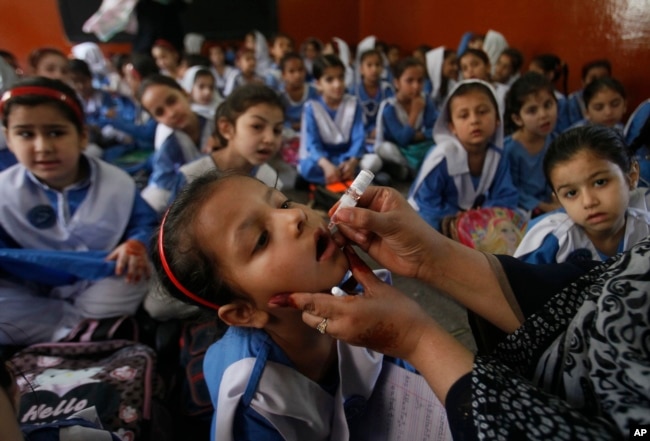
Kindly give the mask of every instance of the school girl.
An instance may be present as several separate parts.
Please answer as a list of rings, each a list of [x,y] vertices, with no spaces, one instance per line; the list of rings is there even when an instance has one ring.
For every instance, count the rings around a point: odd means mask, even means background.
[[[73,90],[62,82],[45,78],[31,78],[18,83],[1,99],[0,111],[9,147],[19,160],[18,164],[0,173],[1,212],[0,243],[5,259],[27,259],[12,266],[3,266],[0,281],[0,344],[22,345],[62,339],[84,318],[103,318],[135,313],[148,287],[149,266],[146,254],[146,247],[157,219],[156,213],[140,198],[132,179],[122,171],[104,162],[86,156],[81,152],[87,143],[82,107]],[[64,260],[70,264],[71,270],[62,268]]]
[[[560,133],[571,126],[567,101],[568,65],[555,54],[541,54],[533,58],[529,65],[529,71],[533,71],[544,75],[555,87],[555,94],[558,105],[558,121],[556,125],[556,133]],[[557,90],[556,83],[561,80],[562,82],[562,91]]]
[[[153,117],[158,123],[155,138],[155,152],[152,159],[152,172],[147,186],[142,193],[143,198],[157,211],[161,212],[167,206],[170,194],[175,184],[178,170],[182,165],[203,155],[202,148],[206,145],[212,134],[214,122],[192,112],[189,99],[180,85],[173,79],[167,76],[156,74],[145,79],[140,87],[139,98],[142,105]]]
[[[434,139],[437,145],[427,156],[409,192],[409,202],[432,227],[440,230],[442,219],[447,216],[455,215],[460,211],[481,207],[500,207],[516,209],[518,198],[517,190],[512,183],[508,162],[502,152],[503,131],[498,110],[496,94],[490,84],[479,80],[464,80],[457,85],[444,105],[445,109],[436,122],[434,129]]]
[[[507,95],[505,120],[514,130],[504,141],[504,150],[509,162],[513,183],[519,193],[518,207],[531,217],[554,210],[560,206],[552,198],[551,190],[544,175],[542,163],[549,145],[554,138],[553,133],[557,119],[557,103],[553,91],[553,85],[543,76],[535,72],[528,72],[513,83]]]
[[[412,57],[400,61],[395,69],[394,78],[395,96],[384,100],[378,111],[375,146],[375,152],[388,164],[393,164],[397,165],[395,177],[402,180],[416,173],[426,154],[433,144],[432,135],[432,130],[438,114],[429,95],[423,93],[423,82],[426,75],[424,65],[416,59]]]
[[[458,59],[460,71],[463,79],[476,79],[490,83],[495,90],[500,115],[503,115],[505,108],[505,96],[508,90],[506,85],[499,83],[493,83],[491,75],[491,66],[490,61],[487,55],[483,50],[468,48]]]
[[[162,74],[170,77],[178,81],[182,80],[182,72],[180,68],[181,60],[181,52],[170,42],[163,39],[158,39],[154,41],[151,51],[151,53]]]
[[[302,115],[304,104],[309,100],[318,99],[318,93],[316,87],[306,83],[306,71],[303,59],[298,53],[290,52],[284,56],[280,62],[280,67],[282,74],[282,80],[283,84],[280,96],[284,104],[285,120],[285,127],[292,130],[295,133],[300,133]]]
[[[236,65],[237,69],[230,74],[226,79],[226,84],[224,88],[224,97],[226,97],[232,93],[236,88],[242,85],[254,83],[264,84],[264,78],[257,73],[255,53],[254,51],[248,48],[242,48],[237,52],[236,59]]]
[[[28,62],[30,69],[30,75],[35,76],[41,76],[54,79],[58,79],[65,82],[69,80],[68,60],[65,54],[56,48],[42,47],[31,52],[28,58]]]
[[[217,108],[223,99],[216,88],[215,79],[211,70],[204,66],[192,66],[185,71],[181,84],[183,88],[188,94],[190,98],[192,111],[208,119],[213,119]]]
[[[520,77],[520,71],[523,64],[523,54],[518,50],[514,48],[507,48],[502,51],[497,60],[493,70],[492,77],[493,80],[498,83],[504,84],[509,87]]]
[[[381,54],[377,49],[370,49],[365,51],[360,55],[359,62],[359,80],[353,89],[352,93],[358,100],[363,111],[363,117],[364,129],[366,140],[370,143],[371,151],[374,151],[374,140],[376,136],[376,127],[378,111],[382,101],[395,95],[390,83],[382,81],[383,61]]]
[[[223,96],[226,80],[233,72],[236,69],[226,63],[224,50],[222,46],[213,43],[208,50],[208,54],[211,64],[210,68],[215,78],[215,86],[218,92]]]
[[[605,76],[594,80],[586,86],[583,92],[583,97],[585,104],[585,118],[575,124],[570,128],[580,127],[589,124],[599,125],[617,130],[622,133],[624,132],[623,118],[626,111],[626,93],[624,87],[619,81],[612,77]]]
[[[568,124],[572,125],[580,121],[586,117],[586,108],[583,95],[585,87],[594,80],[603,77],[612,75],[612,70],[611,63],[606,59],[592,60],[584,65],[583,64],[581,77],[583,88],[572,93],[567,98],[567,114]]]
[[[527,262],[536,263],[562,262],[574,259],[599,260],[604,261],[621,252],[625,251],[650,234],[650,193],[645,189],[635,190],[639,175],[638,165],[626,147],[620,134],[608,128],[592,125],[570,130],[560,135],[550,146],[544,161],[544,171],[564,211],[547,215],[530,227],[514,255]]]
[[[438,112],[442,111],[442,105],[446,99],[449,92],[454,88],[458,75],[458,60],[454,50],[440,46],[426,53],[426,63],[427,73],[432,85],[431,96]]]
[[[376,173],[381,167],[381,161],[377,155],[365,153],[365,138],[361,108],[357,99],[345,93],[345,66],[336,55],[329,54],[319,57],[314,63],[314,76],[321,95],[318,99],[308,101],[304,106],[299,157],[298,172],[306,181],[323,185],[352,180],[360,167]]]
[[[277,91],[281,91],[282,85],[281,76],[283,75],[280,67],[281,61],[286,54],[293,51],[293,41],[287,34],[277,33],[271,38],[269,50],[271,58],[271,62],[264,75],[265,82],[268,86]]]
[[[205,357],[203,370],[214,409],[211,440],[271,439],[276,440],[355,439],[354,430],[368,429],[360,425],[359,406],[367,403],[374,391],[387,386],[378,376],[391,363],[391,368],[413,370],[402,362],[382,356],[371,351],[337,342],[326,333],[326,320],[316,331],[303,323],[300,311],[283,307],[281,300],[293,292],[325,292],[342,282],[351,264],[362,265],[359,257],[338,248],[327,230],[327,222],[317,211],[289,200],[281,193],[248,176],[235,175],[219,176],[209,172],[188,185],[174,202],[162,223],[153,256],[158,273],[167,291],[179,299],[199,305],[217,315],[229,327],[224,336],[210,347]],[[370,420],[388,416],[372,415]]]

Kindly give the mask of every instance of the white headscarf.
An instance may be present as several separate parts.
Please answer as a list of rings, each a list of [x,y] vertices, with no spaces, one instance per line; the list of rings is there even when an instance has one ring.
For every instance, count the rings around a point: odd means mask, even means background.
[[[493,30],[489,30],[486,34],[484,39],[483,46],[483,51],[487,54],[491,64],[491,73],[494,74],[495,68],[497,62],[499,57],[504,49],[508,48],[508,44],[505,38],[502,34],[498,32]]]
[[[79,44],[72,47],[72,53],[75,58],[85,61],[88,65],[93,75],[107,75],[109,70],[107,62],[101,50],[97,44],[93,42],[86,42]]]

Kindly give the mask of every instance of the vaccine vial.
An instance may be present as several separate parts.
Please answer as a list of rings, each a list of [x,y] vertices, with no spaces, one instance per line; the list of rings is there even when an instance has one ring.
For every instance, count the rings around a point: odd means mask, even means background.
[[[353,181],[351,185],[342,196],[338,208],[332,216],[333,217],[340,208],[355,207],[360,197],[370,184],[374,178],[374,174],[368,170],[362,170]],[[332,234],[336,231],[336,226],[333,222],[329,222],[328,228]]]

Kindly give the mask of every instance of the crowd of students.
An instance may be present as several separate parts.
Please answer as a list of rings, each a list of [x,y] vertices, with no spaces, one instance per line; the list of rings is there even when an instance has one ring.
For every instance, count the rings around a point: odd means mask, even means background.
[[[650,234],[649,101],[645,101],[625,122],[627,95],[607,59],[590,61],[582,69],[583,88],[570,94],[566,89],[566,65],[554,54],[534,56],[525,70],[523,55],[495,31],[464,36],[459,49],[419,46],[410,57],[370,36],[358,43],[355,53],[345,41],[307,39],[298,53],[290,36],[281,33],[268,40],[258,31],[248,33],[236,52],[215,42],[204,42],[200,53],[189,53],[164,40],[155,40],[150,53],[116,57],[110,63],[94,43],[76,45],[69,56],[55,48],[39,48],[30,55],[28,73],[23,79],[10,52],[2,51],[2,98],[0,102],[4,135],[0,140],[0,190],[3,202],[0,220],[0,302],[0,345],[23,345],[63,339],[83,318],[100,319],[133,313],[143,303],[149,314],[160,320],[185,318],[201,306],[213,310],[232,329],[208,354],[208,384],[216,410],[213,438],[247,439],[260,432],[276,438],[346,436],[353,428],[345,423],[347,383],[342,379],[351,372],[380,372],[381,356],[372,353],[370,362],[354,349],[305,327],[298,312],[268,308],[269,299],[280,293],[328,291],[349,278],[350,258],[330,238],[324,218],[315,210],[287,200],[279,191],[302,186],[333,188],[349,185],[361,168],[375,172],[377,183],[412,182],[407,200],[431,227],[440,230],[457,214],[486,207],[513,211],[530,225],[513,255],[533,263],[560,262],[577,258],[602,261],[631,248]],[[221,390],[233,367],[251,357],[296,384],[307,383],[303,402],[315,405],[292,410],[306,419],[318,415],[317,407],[325,405],[333,422],[297,428],[288,423],[283,401],[272,383],[256,376],[238,377]],[[270,409],[242,393],[253,384],[279,400]],[[234,390],[242,389],[230,414],[219,415]],[[48,269],[34,279],[33,266]],[[151,256],[159,272],[151,275]],[[364,386],[369,396],[375,380]],[[149,257],[152,236],[157,239]],[[391,360],[412,371],[403,361]]]

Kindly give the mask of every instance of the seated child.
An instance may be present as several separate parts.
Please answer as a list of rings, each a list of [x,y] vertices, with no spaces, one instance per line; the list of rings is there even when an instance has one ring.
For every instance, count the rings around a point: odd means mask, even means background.
[[[181,54],[178,48],[177,48],[169,41],[162,39],[157,39],[153,44],[151,51],[151,53],[157,64],[160,70],[161,74],[168,76],[178,81],[182,80],[182,73],[180,68],[181,60]]]
[[[305,40],[301,46],[301,50],[300,52],[303,58],[303,59],[307,73],[307,82],[310,83],[314,81],[313,74],[313,64],[314,60],[320,56],[323,48],[322,42],[316,38],[310,37]]]
[[[22,345],[60,340],[85,318],[105,318],[134,313],[148,288],[149,266],[146,247],[157,219],[155,212],[140,198],[133,180],[122,171],[102,161],[85,156],[82,151],[87,142],[82,107],[73,89],[59,81],[38,77],[19,82],[4,96],[0,104],[8,145],[18,159],[18,164],[0,173],[0,198],[3,202],[0,224],[0,245],[4,256],[0,282],[0,344]],[[72,268],[63,268],[64,259]]]
[[[535,72],[527,72],[512,84],[507,96],[505,122],[514,127],[514,132],[504,140],[504,150],[509,162],[513,183],[519,193],[518,207],[527,214],[527,219],[559,208],[557,201],[552,199],[552,193],[543,171],[543,160],[549,145],[554,138],[553,132],[557,119],[557,106],[552,84],[543,76]]]
[[[306,72],[303,59],[298,53],[290,52],[284,56],[280,63],[283,84],[279,94],[284,106],[285,120],[283,138],[283,144],[281,148],[281,160],[290,167],[278,164],[286,169],[287,173],[294,175],[293,180],[295,181],[296,168],[299,161],[299,155],[301,124],[304,105],[309,100],[318,99],[318,92],[314,86],[306,82]]]
[[[426,53],[426,65],[428,77],[430,78],[432,85],[431,97],[438,112],[442,111],[442,105],[446,99],[449,93],[454,87],[458,77],[458,61],[455,50],[450,49],[446,49],[442,46],[434,49]]]
[[[506,85],[492,81],[491,70],[491,65],[487,55],[483,50],[468,48],[458,59],[459,65],[463,79],[478,79],[490,83],[494,89],[497,97],[499,115],[503,115],[505,108],[505,98],[508,88]]]
[[[213,74],[207,67],[201,66],[192,66],[185,71],[181,84],[190,97],[192,111],[208,119],[213,119],[218,106],[223,100],[219,93],[215,87],[215,80]]]
[[[155,152],[152,159],[152,172],[147,186],[142,193],[143,198],[158,212],[162,212],[167,206],[171,192],[174,187],[178,170],[182,165],[203,155],[202,149],[213,133],[214,121],[199,115],[191,110],[189,98],[180,85],[171,77],[155,74],[146,78],[140,86],[139,99],[142,105],[159,124],[156,130],[155,145]]]
[[[235,68],[227,64],[226,65],[225,55],[223,47],[217,44],[212,44],[208,50],[208,54],[211,64],[210,70],[211,70],[215,79],[215,86],[220,95],[223,96],[227,78],[232,74]]]
[[[47,78],[56,79],[66,82],[69,82],[69,73],[68,60],[65,54],[58,49],[54,48],[44,47],[35,50],[31,52],[28,58],[28,62],[30,67],[30,76],[42,76]]]
[[[118,115],[121,120],[134,121],[136,116],[136,106],[130,98],[93,87],[92,73],[87,63],[79,59],[74,59],[69,61],[71,84],[81,99],[89,133],[90,142],[99,145],[103,150],[102,158],[109,162],[135,148],[134,140],[126,133],[119,130],[110,124],[108,115]]]
[[[83,60],[88,66],[91,72],[92,82],[92,87],[95,89],[109,90],[110,82],[109,74],[111,70],[110,62],[105,58],[98,44],[94,42],[83,42],[72,47],[71,50],[72,56],[76,59]]]
[[[243,49],[253,52],[253,57],[255,61],[255,68],[254,70],[257,76],[263,80],[264,76],[271,64],[271,59],[269,52],[268,43],[265,36],[259,30],[252,30],[245,35],[244,40]]]
[[[575,124],[570,128],[580,127],[588,124],[599,125],[606,127],[615,129],[622,133],[624,129],[623,123],[623,118],[626,111],[626,93],[623,85],[616,78],[606,76],[594,80],[586,86],[583,92],[583,97],[585,104],[585,118]]]
[[[520,71],[523,64],[523,54],[518,50],[514,48],[506,48],[500,54],[494,67],[492,77],[495,82],[509,86],[520,77]]]
[[[354,403],[365,402],[380,384],[377,378],[388,358],[369,350],[338,342],[326,333],[326,322],[317,332],[302,321],[302,312],[276,302],[278,295],[296,292],[329,292],[333,286],[338,286],[347,274],[350,264],[343,251],[336,246],[327,229],[327,221],[313,209],[290,201],[281,193],[248,176],[234,175],[220,176],[210,172],[198,178],[186,187],[172,205],[161,225],[156,250],[152,253],[158,273],[166,289],[176,297],[211,310],[229,327],[224,336],[209,348],[204,361],[205,378],[215,410],[212,427],[212,440],[272,439],[276,440],[349,439],[359,415]]]
[[[583,65],[581,77],[583,88],[572,93],[567,98],[567,112],[568,124],[572,125],[582,120],[586,117],[586,108],[583,96],[584,88],[594,80],[606,76],[612,76],[612,66],[608,59],[600,59],[591,61]]]
[[[434,129],[434,138],[436,145],[427,156],[409,192],[409,202],[432,227],[440,230],[443,217],[455,215],[461,211],[482,207],[500,207],[517,209],[518,193],[512,182],[508,162],[502,151],[503,130],[500,121],[495,93],[490,84],[479,80],[464,80],[457,85],[444,105],[445,109],[436,122]]]
[[[254,83],[264,84],[264,78],[256,73],[256,62],[255,53],[253,50],[246,48],[242,48],[237,52],[236,63],[237,70],[231,73],[226,80],[226,84],[223,93],[224,97],[226,97],[232,93],[234,89],[242,85]]]
[[[567,99],[568,65],[555,54],[541,54],[532,59],[529,66],[529,71],[533,71],[543,75],[556,87],[554,92],[558,106],[558,120],[555,132],[560,133],[568,128],[571,124],[569,121],[569,113]],[[563,93],[557,90],[556,83],[561,80]]]
[[[365,153],[365,137],[360,104],[356,98],[345,93],[345,66],[336,55],[329,54],[319,57],[314,63],[314,75],[317,86],[321,93],[319,98],[308,101],[304,106],[301,132],[300,159],[297,171],[306,181],[322,185],[331,184],[352,180],[360,167],[376,173],[381,167],[381,161],[377,155]]]
[[[274,36],[273,36],[270,42],[269,52],[271,57],[271,63],[264,75],[265,82],[268,86],[277,91],[280,91],[282,87],[282,72],[280,67],[281,61],[286,54],[293,51],[293,41],[287,34],[278,33]]]
[[[352,94],[357,98],[361,105],[363,112],[363,117],[364,129],[366,140],[370,145],[370,153],[374,152],[374,144],[378,110],[381,104],[384,100],[393,96],[394,92],[389,82],[382,81],[383,61],[381,53],[376,49],[370,49],[360,54],[359,67],[360,81],[356,83]]]
[[[423,93],[422,85],[426,75],[424,64],[411,56],[400,61],[393,73],[394,78],[395,96],[384,100],[378,112],[376,133],[375,150],[382,159],[388,164],[393,164],[397,166],[397,170],[393,173],[397,179],[404,180],[410,175],[416,174],[427,153],[433,144],[432,135],[432,130],[438,115],[430,95]]]
[[[514,256],[527,262],[536,263],[563,262],[570,258],[604,261],[618,253],[625,251],[650,234],[650,194],[644,189],[635,190],[639,175],[638,165],[626,147],[619,133],[604,127],[592,125],[570,130],[562,134],[551,144],[544,160],[544,171],[564,211],[546,215],[529,228]]]

